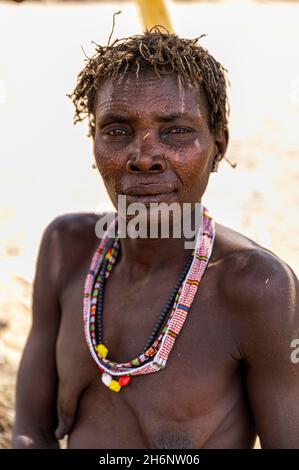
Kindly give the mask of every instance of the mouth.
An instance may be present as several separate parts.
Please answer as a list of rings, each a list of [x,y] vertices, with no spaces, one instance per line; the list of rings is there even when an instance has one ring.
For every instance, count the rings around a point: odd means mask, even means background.
[[[167,185],[155,184],[145,184],[141,185],[131,186],[124,191],[125,195],[135,197],[147,197],[168,195],[173,193],[177,191],[171,186]]]
[[[141,185],[131,186],[126,189],[123,193],[127,196],[127,200],[129,204],[138,202],[147,205],[151,203],[158,203],[162,202],[169,203],[173,202],[175,193],[177,193],[177,189],[172,186],[168,185],[156,184],[143,184]]]

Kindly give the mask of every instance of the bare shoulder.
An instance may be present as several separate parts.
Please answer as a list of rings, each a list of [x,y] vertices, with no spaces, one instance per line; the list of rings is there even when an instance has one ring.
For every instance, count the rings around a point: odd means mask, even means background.
[[[72,235],[75,236],[90,235],[90,231],[92,230],[94,235],[94,227],[97,221],[102,215],[90,212],[84,213],[69,213],[57,216],[48,224],[45,230],[46,237],[59,238]]]
[[[214,262],[220,265],[219,276],[222,294],[225,296],[235,313],[236,318],[244,329],[252,334],[262,334],[266,324],[271,324],[271,329],[284,330],[289,333],[299,327],[299,286],[297,277],[290,267],[275,254],[241,234],[224,226],[216,224],[216,237]]]
[[[236,231],[216,223],[215,254],[213,260],[216,262],[221,262],[229,268],[228,276],[230,281],[238,281],[242,283],[254,284],[255,288],[259,286],[262,288],[261,283],[266,284],[270,291],[275,282],[281,281],[283,285],[292,279],[297,279],[291,268],[273,252],[265,248],[249,238]]]
[[[75,272],[82,261],[89,258],[99,241],[95,233],[95,226],[97,222],[104,214],[88,213],[69,213],[57,217],[48,224],[43,233],[40,250],[39,262],[46,264],[45,268],[51,280],[61,286],[69,272]]]

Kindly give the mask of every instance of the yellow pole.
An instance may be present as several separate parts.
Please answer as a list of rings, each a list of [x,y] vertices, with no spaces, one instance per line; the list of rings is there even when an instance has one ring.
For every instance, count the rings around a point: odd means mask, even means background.
[[[165,27],[169,32],[173,32],[172,23],[164,0],[137,0],[144,28],[149,29],[156,25],[160,25]]]

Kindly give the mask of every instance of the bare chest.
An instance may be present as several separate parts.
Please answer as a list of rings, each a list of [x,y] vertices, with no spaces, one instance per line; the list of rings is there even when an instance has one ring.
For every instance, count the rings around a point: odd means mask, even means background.
[[[61,325],[57,343],[57,360],[60,383],[60,400],[72,408],[69,412],[76,413],[76,422],[73,432],[73,440],[79,432],[80,440],[86,435],[89,443],[92,439],[88,431],[89,427],[96,429],[104,424],[107,432],[100,446],[111,446],[111,441],[130,447],[147,446],[166,428],[176,433],[179,428],[182,435],[191,435],[197,446],[201,445],[242,397],[242,383],[238,369],[238,361],[233,357],[234,341],[224,302],[219,296],[214,294],[215,273],[211,269],[204,277],[188,317],[170,355],[165,369],[150,375],[134,377],[131,384],[119,393],[110,392],[101,382],[99,372],[90,354],[84,337],[82,313],[82,295],[84,279],[83,273],[70,283],[63,296]],[[139,283],[135,285],[126,285],[119,279],[111,277],[107,284],[104,300],[104,341],[109,349],[109,356],[112,360],[123,362],[133,359],[141,353],[165,302],[172,289],[174,279],[164,276],[150,285]],[[126,420],[126,427],[132,432],[115,431],[115,417]],[[201,430],[198,435],[198,422],[202,423]]]

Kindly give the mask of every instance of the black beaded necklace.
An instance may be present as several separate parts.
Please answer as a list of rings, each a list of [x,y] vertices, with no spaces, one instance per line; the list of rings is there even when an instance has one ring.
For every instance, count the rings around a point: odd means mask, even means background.
[[[96,279],[99,284],[96,308],[96,318],[95,331],[97,344],[103,344],[103,317],[104,297],[105,283],[114,263],[115,263],[116,257],[109,260],[105,257],[105,261],[103,262]],[[145,345],[143,352],[147,351],[155,340],[163,324],[170,313],[177,294],[181,286],[184,281],[192,263],[194,253],[192,251],[185,266],[165,304],[159,317]],[[108,244],[108,248],[105,254],[110,250],[114,248],[117,254],[119,250],[119,241],[116,237]]]

